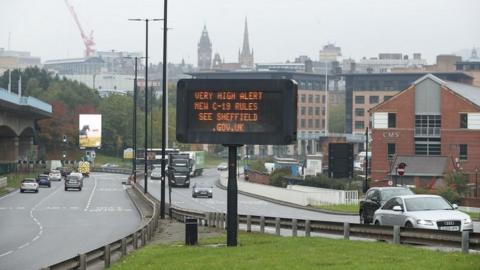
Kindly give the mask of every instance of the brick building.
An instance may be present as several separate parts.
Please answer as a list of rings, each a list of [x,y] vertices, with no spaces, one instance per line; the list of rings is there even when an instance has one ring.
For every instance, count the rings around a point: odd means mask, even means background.
[[[405,184],[432,188],[443,184],[443,180],[446,174],[457,171],[467,174],[474,189],[480,164],[480,88],[470,85],[447,81],[441,79],[431,74],[427,74],[414,82],[410,87],[398,93],[388,100],[376,106],[369,111],[372,121],[372,160],[371,167],[372,185]],[[407,164],[405,175],[401,178],[397,176],[396,169],[401,161]]]

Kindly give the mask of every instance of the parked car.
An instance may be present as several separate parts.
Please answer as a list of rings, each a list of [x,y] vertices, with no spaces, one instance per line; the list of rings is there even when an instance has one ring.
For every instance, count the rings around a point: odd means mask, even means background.
[[[161,172],[161,168],[155,168],[151,171],[151,175],[150,176],[152,180],[161,180],[161,176],[162,176]]]
[[[213,187],[209,185],[201,183],[195,183],[192,188],[192,196],[193,198],[202,197],[212,198],[213,196]]]
[[[473,224],[470,216],[457,210],[457,205],[450,203],[440,196],[436,195],[407,195],[405,196],[396,196],[388,201],[379,209],[375,213],[373,222],[377,225],[396,225],[404,227],[410,227],[451,231],[461,231],[468,230],[473,231]]]
[[[49,176],[46,174],[41,174],[37,176],[36,180],[39,186],[45,186],[50,188],[51,187],[51,183],[49,179]]]
[[[369,224],[373,222],[374,212],[378,209],[388,200],[395,196],[406,195],[410,195],[414,194],[409,188],[403,187],[375,187],[369,189],[366,194],[364,199],[360,201],[359,213],[360,219],[360,223]]]
[[[49,176],[49,180],[52,181],[61,181],[62,177],[62,176],[59,170],[51,170],[48,175]]]
[[[65,182],[65,188],[64,186],[65,191],[72,188],[81,191],[83,187],[83,176],[79,173],[72,173],[66,177]]]
[[[116,164],[106,163],[100,166],[103,168],[114,168],[119,166]]]
[[[228,170],[228,164],[226,163],[221,163],[217,166],[217,170],[221,171]]]
[[[23,193],[26,191],[32,191],[36,193],[38,193],[39,189],[39,186],[35,178],[26,178],[22,180],[20,187],[20,192]]]

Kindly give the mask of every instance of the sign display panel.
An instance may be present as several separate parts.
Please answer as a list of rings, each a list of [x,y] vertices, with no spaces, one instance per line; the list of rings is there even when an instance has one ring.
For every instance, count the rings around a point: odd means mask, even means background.
[[[235,79],[230,80],[224,79],[191,79],[179,81],[177,87],[177,140],[184,143],[248,144],[289,144],[296,140],[297,85],[294,81],[282,79],[266,80]]]
[[[101,148],[102,121],[102,115],[98,114],[79,114],[79,141],[80,149],[91,148]]]

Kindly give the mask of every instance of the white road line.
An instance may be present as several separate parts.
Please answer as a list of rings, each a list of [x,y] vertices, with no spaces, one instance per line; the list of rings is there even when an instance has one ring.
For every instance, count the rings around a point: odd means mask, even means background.
[[[39,239],[40,236],[38,234],[37,236],[33,238],[31,242],[33,242]]]
[[[89,208],[94,194],[97,184],[97,180],[98,179],[94,178],[95,182],[94,184],[94,188],[93,188],[88,200],[87,204],[84,210],[84,211],[88,211]]]
[[[1,254],[0,253],[0,257],[6,256],[7,255],[13,253],[13,250],[11,250],[5,253]]]
[[[30,245],[30,242],[28,242],[23,245],[17,248],[20,249],[21,249]]]

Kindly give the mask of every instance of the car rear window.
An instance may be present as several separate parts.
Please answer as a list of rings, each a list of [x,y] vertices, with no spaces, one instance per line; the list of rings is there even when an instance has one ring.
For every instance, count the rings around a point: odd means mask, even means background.
[[[31,179],[25,179],[21,182],[26,183],[32,183],[37,182],[35,180]]]

